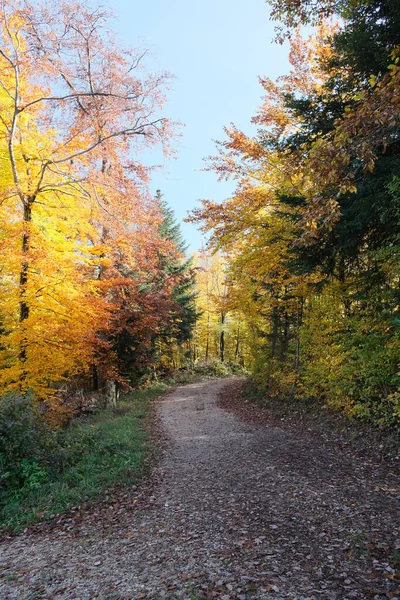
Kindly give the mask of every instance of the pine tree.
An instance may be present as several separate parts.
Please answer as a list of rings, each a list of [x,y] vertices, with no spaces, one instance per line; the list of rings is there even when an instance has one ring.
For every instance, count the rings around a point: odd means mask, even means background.
[[[186,258],[187,247],[181,231],[180,225],[176,220],[174,212],[163,198],[161,191],[157,189],[156,196],[156,201],[163,219],[159,226],[159,234],[161,238],[172,244],[175,249],[175,254],[162,256],[163,270],[165,277],[173,281],[172,286],[171,303],[168,317],[155,340],[155,344],[158,348],[159,360],[163,366],[171,366],[175,368],[181,365],[183,361],[192,360],[191,344],[194,328],[198,315],[196,307],[196,293],[194,287],[196,278],[192,258]]]

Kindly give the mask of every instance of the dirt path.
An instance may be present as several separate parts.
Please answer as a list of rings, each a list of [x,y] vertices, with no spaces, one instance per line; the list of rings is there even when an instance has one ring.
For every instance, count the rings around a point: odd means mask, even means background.
[[[88,600],[96,598],[104,600],[181,598],[192,599],[290,599],[295,600],[400,599],[400,584],[396,583],[390,560],[395,558],[396,492],[393,472],[366,464],[348,450],[345,455],[319,443],[311,433],[306,438],[280,428],[242,422],[231,413],[216,407],[216,395],[229,381],[211,381],[178,388],[158,404],[158,411],[169,440],[162,464],[160,480],[146,506],[132,511],[121,511],[108,523],[109,510],[100,520],[69,534],[65,529],[26,534],[5,542],[0,549],[0,600]]]

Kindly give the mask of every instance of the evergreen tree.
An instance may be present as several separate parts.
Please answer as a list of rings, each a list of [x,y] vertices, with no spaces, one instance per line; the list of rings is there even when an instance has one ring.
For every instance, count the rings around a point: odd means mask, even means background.
[[[169,314],[155,340],[155,344],[158,348],[158,359],[163,367],[178,367],[184,362],[191,361],[191,343],[194,328],[198,315],[196,308],[195,275],[192,258],[186,259],[187,247],[181,232],[180,225],[176,220],[174,212],[163,198],[161,191],[157,189],[156,200],[163,219],[159,227],[160,237],[173,244],[176,250],[175,256],[167,255],[162,257],[164,275],[173,281]]]

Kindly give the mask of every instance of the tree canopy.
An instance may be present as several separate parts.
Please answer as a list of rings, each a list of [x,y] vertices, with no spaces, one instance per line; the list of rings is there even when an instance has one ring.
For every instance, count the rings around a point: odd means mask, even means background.
[[[399,24],[400,8],[394,2],[272,2],[272,16],[289,29],[291,72],[275,81],[262,77],[260,81],[265,93],[262,105],[252,121],[258,125],[258,133],[251,138],[232,124],[225,129],[226,138],[218,144],[218,154],[208,160],[208,167],[221,177],[237,179],[235,195],[221,204],[206,200],[191,218],[211,234],[211,244],[228,257],[226,269],[235,289],[235,309],[241,313],[252,333],[252,364],[255,375],[271,395],[313,398],[342,408],[345,412],[384,424],[396,425],[400,415],[398,388],[400,348],[398,321],[399,299],[399,198],[398,193],[400,110]],[[296,26],[308,23],[318,24],[314,34],[305,40]]]

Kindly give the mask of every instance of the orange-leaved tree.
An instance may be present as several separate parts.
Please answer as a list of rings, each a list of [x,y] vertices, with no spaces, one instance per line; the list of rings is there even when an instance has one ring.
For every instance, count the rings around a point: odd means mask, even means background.
[[[112,286],[120,287],[128,268],[140,276],[149,257],[157,253],[157,223],[150,223],[154,211],[146,197],[149,172],[136,158],[143,147],[160,143],[167,152],[171,133],[170,123],[160,113],[168,77],[164,74],[149,76],[142,65],[145,53],[119,49],[107,29],[109,16],[103,9],[93,9],[86,3],[48,2],[42,4],[1,0],[0,97],[1,108],[0,147],[2,166],[0,193],[2,217],[1,243],[5,249],[1,275],[2,363],[1,376],[4,389],[31,390],[41,398],[50,396],[55,384],[79,370],[88,369],[101,345],[107,344],[107,331],[115,326]],[[151,252],[142,250],[147,243],[149,231],[154,242]],[[118,276],[105,276],[106,269],[118,268]]]

